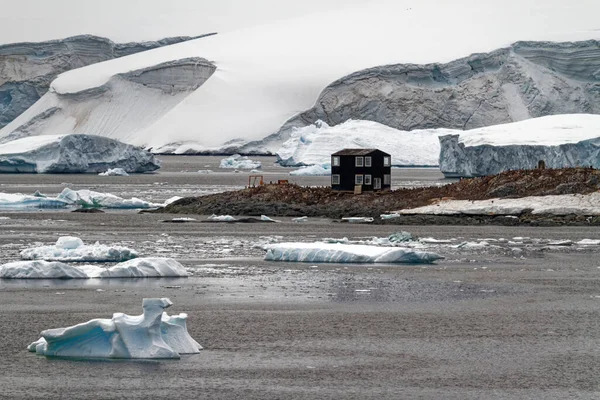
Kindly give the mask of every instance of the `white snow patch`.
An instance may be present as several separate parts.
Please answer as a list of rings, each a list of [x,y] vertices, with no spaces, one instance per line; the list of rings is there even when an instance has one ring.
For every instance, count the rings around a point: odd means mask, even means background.
[[[111,319],[95,319],[70,327],[45,330],[40,333],[42,337],[28,346],[28,351],[47,356],[87,358],[150,359],[179,359],[182,354],[197,354],[202,348],[188,333],[186,324],[187,314],[183,313],[175,316],[169,316],[164,310],[173,304],[167,297],[160,299],[143,299],[143,314],[138,316],[131,316],[121,313],[115,313]]]
[[[338,243],[280,243],[266,246],[267,252],[264,260],[274,261],[309,262],[314,263],[318,262],[337,263],[430,263],[445,258],[435,253],[418,251],[406,248],[360,245],[350,245]]]
[[[102,245],[97,242],[92,245],[85,245],[81,239],[77,237],[60,237],[54,246],[43,246],[25,249],[19,254],[23,260],[69,261],[92,262],[119,262],[138,257],[137,251],[124,247],[118,246],[110,246]]]

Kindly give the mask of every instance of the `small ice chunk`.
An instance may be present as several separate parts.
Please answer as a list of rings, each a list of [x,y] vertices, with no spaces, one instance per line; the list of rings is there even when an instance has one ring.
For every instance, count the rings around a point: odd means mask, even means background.
[[[341,220],[351,223],[370,223],[374,221],[374,218],[370,217],[345,217]]]
[[[576,243],[579,245],[600,245],[600,240],[588,239],[583,239],[579,241]]]
[[[77,237],[66,236],[59,238],[54,246],[42,246],[24,249],[20,254],[23,260],[69,261],[88,262],[116,262],[128,260],[138,256],[136,251],[129,248],[118,246],[108,246],[97,243],[90,245],[85,245],[83,241]]]
[[[298,223],[302,222],[306,222],[308,221],[308,217],[306,216],[301,217],[293,218],[292,221]]]
[[[221,222],[233,222],[237,219],[229,215],[218,215],[214,214],[207,219],[209,220]]]
[[[156,299],[143,299],[143,314],[138,316],[131,316],[121,313],[115,313],[111,319],[95,319],[70,327],[45,330],[41,332],[42,337],[28,346],[28,350],[40,355],[62,357],[73,357],[90,359],[99,358],[136,359],[179,359],[182,354],[196,354],[203,348],[188,334],[186,322],[188,314],[169,316],[164,310],[173,304],[168,298]]]
[[[100,176],[129,176],[129,175],[124,169],[120,168],[111,168],[113,169],[108,169],[107,171],[97,174]]]
[[[265,215],[261,215],[261,221],[266,222],[282,222],[278,220],[275,220]]]
[[[206,169],[204,170],[198,170],[198,173],[201,174],[211,174],[214,172],[211,170]]]
[[[400,231],[392,234],[388,237],[389,242],[395,243],[402,242],[409,242],[418,240],[418,237],[414,236],[409,232],[404,231]]]
[[[398,218],[400,217],[400,214],[398,213],[392,213],[390,214],[381,214],[380,217],[382,220],[386,220]]]

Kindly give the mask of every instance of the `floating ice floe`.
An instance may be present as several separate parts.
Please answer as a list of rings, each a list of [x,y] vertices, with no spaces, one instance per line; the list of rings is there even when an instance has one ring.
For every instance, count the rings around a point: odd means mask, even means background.
[[[227,158],[221,160],[219,168],[240,169],[257,169],[262,167],[261,162],[257,161],[251,161],[248,157],[242,156],[238,154],[235,154]]]
[[[273,261],[343,263],[432,263],[444,257],[435,253],[418,251],[405,248],[358,245],[351,245],[336,243],[279,243],[279,244],[266,245],[267,253],[264,260]]]
[[[153,203],[137,198],[125,199],[109,193],[105,193],[97,192],[85,189],[76,191],[68,188],[65,188],[58,196],[57,198],[70,204],[80,206],[86,208],[115,208],[122,209],[155,208],[162,206],[164,204]]]
[[[392,213],[390,214],[381,214],[380,217],[382,220],[386,220],[398,218],[400,217],[400,214],[396,213]]]
[[[100,176],[129,176],[129,175],[124,169],[120,168],[114,168],[112,169],[108,169],[107,171],[97,174]]]
[[[295,176],[326,176],[331,174],[331,168],[329,164],[319,165],[306,166],[294,171],[290,172],[290,175]]]
[[[35,208],[65,208],[71,205],[68,201],[56,198],[51,198],[38,196],[18,194],[0,193],[0,208],[12,209]]]
[[[170,221],[177,222],[191,222],[196,221],[196,219],[188,217],[181,217],[177,218],[174,218]]]
[[[138,257],[137,251],[124,247],[118,246],[108,246],[97,243],[90,245],[85,245],[83,241],[77,237],[60,237],[54,246],[43,246],[25,249],[19,254],[23,260],[69,261],[86,262],[117,262],[129,260]]]
[[[229,215],[214,215],[214,214],[208,218],[208,220],[220,222],[232,222],[236,221],[236,218]]]
[[[587,239],[583,239],[579,241],[575,244],[582,245],[589,245],[591,246],[600,245],[600,240]]]
[[[303,216],[303,217],[292,218],[292,221],[298,223],[302,222],[306,222],[308,221],[308,217],[307,216]]]
[[[345,217],[341,220],[350,223],[370,223],[374,221],[374,218],[370,217]]]
[[[132,172],[140,172],[153,171],[160,168],[160,162],[154,158],[154,155],[134,146],[101,136],[76,134],[72,135],[45,135],[21,138],[4,144],[0,144],[0,172],[47,173],[98,173],[112,168]]]
[[[176,260],[168,258],[137,258],[117,264],[107,268],[94,265],[72,265],[56,261],[52,262],[40,260],[20,261],[0,265],[0,278],[7,279],[80,279],[103,278],[152,278],[175,277],[188,277],[189,275],[185,268]]]
[[[404,209],[397,212],[401,214],[463,215],[518,215],[528,211],[534,214],[566,215],[570,214],[587,215],[600,215],[600,191],[585,195],[576,194],[562,195],[536,196],[519,198],[507,198],[471,201],[467,200],[449,200],[441,201],[435,204],[411,209]]]
[[[261,221],[266,222],[281,222],[281,221],[273,219],[265,215],[261,215]]]
[[[198,170],[198,173],[201,174],[212,174],[213,172],[214,171],[210,170],[204,169],[206,170]]]
[[[28,350],[44,356],[87,358],[146,359],[178,359],[184,354],[198,354],[202,348],[188,333],[186,324],[187,314],[183,313],[175,316],[169,316],[164,310],[173,304],[168,298],[156,299],[143,299],[143,314],[138,316],[131,316],[121,313],[114,313],[112,319],[95,319],[70,327],[45,330],[41,332],[41,338],[28,346]]]

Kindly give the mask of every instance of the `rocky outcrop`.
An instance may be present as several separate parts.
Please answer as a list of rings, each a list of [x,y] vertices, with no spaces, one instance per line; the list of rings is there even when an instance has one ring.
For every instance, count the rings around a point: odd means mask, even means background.
[[[411,64],[386,65],[360,71],[335,81],[322,91],[314,107],[289,120],[276,135],[280,140],[287,137],[292,127],[308,126],[320,119],[333,126],[351,119],[371,120],[402,130],[437,128],[470,129],[549,115],[572,113],[600,114],[600,42],[596,40],[570,43],[536,42],[518,42],[507,48],[484,54],[476,54],[444,64],[415,65]]]
[[[33,104],[48,91],[51,82],[60,74],[66,71],[160,47],[178,43],[192,39],[191,37],[176,37],[150,42],[117,44],[108,39],[89,35],[82,35],[59,40],[36,43],[19,43],[0,46],[0,128],[4,127]]]

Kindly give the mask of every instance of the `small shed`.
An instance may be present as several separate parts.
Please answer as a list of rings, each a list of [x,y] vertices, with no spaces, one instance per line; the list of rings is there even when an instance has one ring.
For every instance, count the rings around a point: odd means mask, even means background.
[[[391,155],[377,149],[344,149],[331,155],[331,184],[333,190],[361,192],[366,191],[391,190]]]

